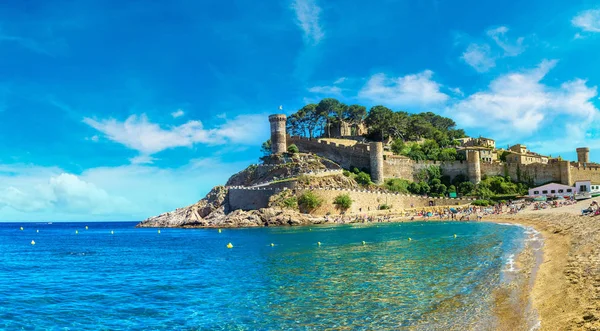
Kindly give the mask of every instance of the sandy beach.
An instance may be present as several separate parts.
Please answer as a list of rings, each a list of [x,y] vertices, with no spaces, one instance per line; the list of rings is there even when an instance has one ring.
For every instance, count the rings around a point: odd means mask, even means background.
[[[542,233],[544,241],[543,252],[543,260],[534,276],[530,298],[541,322],[541,330],[600,330],[600,243],[600,217],[580,216],[581,210],[587,207],[591,201],[587,200],[574,205],[535,211],[530,209],[511,215],[488,215],[484,220],[494,222],[519,224],[532,227]],[[508,324],[500,329],[512,330]]]

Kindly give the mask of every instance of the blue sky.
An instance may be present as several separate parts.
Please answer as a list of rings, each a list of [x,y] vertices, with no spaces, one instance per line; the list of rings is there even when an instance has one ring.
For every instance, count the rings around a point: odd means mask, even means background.
[[[533,151],[575,159],[575,147],[590,146],[592,160],[600,162],[598,122],[600,71],[600,4],[590,1],[357,1],[294,0],[257,2],[245,1],[38,1],[3,2],[0,11],[0,220],[138,220],[193,203],[204,196],[212,186],[224,183],[231,174],[258,160],[260,143],[268,138],[268,114],[276,112],[280,104],[289,115],[306,103],[330,97],[369,107],[378,104],[410,112],[431,111],[453,118],[470,135],[495,137],[499,146],[525,142]]]

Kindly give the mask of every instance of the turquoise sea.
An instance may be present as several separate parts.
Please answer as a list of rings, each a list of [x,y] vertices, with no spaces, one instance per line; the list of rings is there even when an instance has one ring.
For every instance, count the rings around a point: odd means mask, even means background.
[[[511,256],[521,249],[525,238],[524,229],[516,226],[482,223],[413,222],[408,223],[243,229],[172,229],[137,229],[133,223],[0,223],[0,330],[359,330],[475,328],[485,329],[493,325],[491,292],[502,283]],[[229,250],[226,245],[230,242],[235,246]]]

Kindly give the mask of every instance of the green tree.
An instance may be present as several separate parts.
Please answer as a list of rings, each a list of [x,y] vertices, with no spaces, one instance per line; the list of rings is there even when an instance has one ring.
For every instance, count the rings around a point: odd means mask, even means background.
[[[349,122],[353,124],[359,124],[363,121],[367,114],[366,107],[359,105],[354,104],[356,105],[350,105],[347,109],[348,114],[346,116]]]
[[[463,182],[458,185],[458,192],[463,195],[466,195],[471,194],[474,189],[474,184],[468,181],[464,182]]]
[[[305,192],[299,197],[298,202],[299,206],[308,211],[311,211],[321,206],[323,202],[323,199],[311,191],[306,191],[308,192]]]
[[[386,139],[389,135],[391,125],[394,112],[390,109],[380,105],[378,105],[371,108],[365,120],[366,125],[367,124],[370,135],[377,137],[378,140],[382,141]]]
[[[337,208],[343,211],[348,210],[351,206],[353,201],[349,195],[350,194],[343,194],[339,195],[335,198],[333,203],[335,204]]]
[[[456,192],[456,187],[454,185],[450,185],[448,188],[448,192],[451,193]]]
[[[392,142],[391,147],[391,149],[394,154],[398,155],[402,155],[406,146],[406,145],[402,139],[396,139]]]
[[[336,99],[332,98],[325,98],[320,101],[316,108],[316,110],[320,117],[325,120],[325,129],[328,137],[330,137],[330,126],[333,121],[335,121],[337,115],[344,112],[341,108],[346,107]]]
[[[290,153],[295,154],[300,152],[298,147],[294,144],[293,144],[289,146],[288,145],[287,151]]]
[[[445,148],[440,151],[438,159],[440,161],[455,161],[457,158],[457,153],[456,149],[452,148]]]
[[[385,187],[389,190],[394,192],[403,193],[409,193],[409,187],[411,183],[407,180],[395,178],[393,179],[388,179],[385,183]]]
[[[371,179],[370,175],[364,172],[359,172],[361,173],[358,173],[355,179],[357,183],[361,184],[362,185],[367,185],[371,184]]]
[[[271,139],[269,139],[261,144],[261,151],[263,154],[263,156],[268,156],[272,154],[272,146]]]

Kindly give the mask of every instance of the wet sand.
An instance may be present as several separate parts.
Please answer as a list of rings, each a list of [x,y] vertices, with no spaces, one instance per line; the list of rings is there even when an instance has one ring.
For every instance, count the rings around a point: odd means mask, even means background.
[[[531,291],[527,291],[527,285],[523,283],[524,295],[518,295],[521,302],[511,305],[505,304],[501,295],[498,303],[499,309],[498,315],[503,323],[499,328],[503,330],[510,330],[523,322],[508,325],[511,314],[525,306],[525,302],[531,301],[541,323],[540,330],[600,330],[600,216],[592,217],[580,216],[581,210],[588,206],[590,200],[575,205],[536,211],[529,209],[515,215],[497,215],[484,217],[485,221],[520,224],[533,227],[542,234],[544,241],[543,258],[538,271],[529,276],[533,279]],[[527,249],[518,260],[524,270],[532,270],[532,261],[527,262]]]

